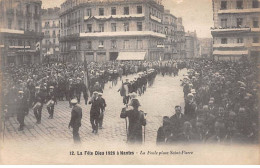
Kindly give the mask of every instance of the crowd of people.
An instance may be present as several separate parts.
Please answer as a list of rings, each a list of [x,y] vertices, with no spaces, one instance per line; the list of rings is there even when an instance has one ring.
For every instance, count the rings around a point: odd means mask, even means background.
[[[23,65],[18,66],[12,65],[6,67],[3,71],[2,90],[2,98],[3,110],[6,111],[5,117],[10,117],[17,116],[17,120],[20,124],[19,131],[22,131],[25,125],[24,120],[29,111],[32,110],[34,114],[37,124],[41,124],[42,116],[42,110],[45,104],[49,115],[48,119],[53,119],[55,115],[55,106],[60,101],[69,101],[68,106],[73,107],[74,103],[70,103],[76,99],[78,104],[81,102],[82,93],[86,105],[93,101],[93,97],[98,97],[97,94],[102,94],[106,83],[108,83],[109,88],[116,86],[118,79],[122,80],[123,75],[127,76],[131,74],[139,73],[139,76],[129,83],[125,82],[128,86],[127,95],[124,96],[124,100],[125,104],[128,104],[130,98],[128,94],[135,92],[140,95],[145,92],[147,84],[151,85],[156,75],[156,72],[153,68],[159,69],[160,63],[155,61],[151,62],[142,61],[132,62],[110,62],[100,63],[92,62],[88,64],[86,62],[82,63],[57,63],[45,64]],[[91,123],[93,128],[93,132],[97,132],[97,120],[94,120],[91,116]],[[91,114],[96,110],[91,109]],[[99,126],[102,128],[102,121]]]
[[[257,65],[245,59],[237,62],[226,62],[222,61],[216,62],[208,60],[200,60],[196,61],[192,60],[185,62],[187,63],[188,73],[184,75],[182,83],[185,101],[184,111],[181,106],[176,106],[174,115],[170,117],[167,116],[163,117],[163,125],[158,129],[157,138],[157,144],[186,143],[258,143],[258,124],[259,116],[258,99],[257,95],[259,87],[258,74],[259,76]]]
[[[140,133],[140,128],[146,125],[145,113],[139,110],[140,103],[136,97],[141,96],[145,93],[147,86],[152,86],[157,74],[173,76],[177,76],[182,68],[188,68],[187,74],[184,75],[182,82],[185,104],[184,109],[180,106],[175,106],[175,114],[170,117],[167,116],[163,117],[163,125],[158,129],[157,140],[157,144],[166,144],[188,142],[201,142],[205,143],[216,142],[221,142],[234,143],[232,142],[254,143],[258,142],[258,99],[257,95],[258,91],[258,70],[255,63],[245,60],[235,62],[230,62],[206,60],[163,61],[110,62],[100,63],[92,62],[88,64],[86,62],[82,63],[57,63],[36,65],[12,66],[8,66],[3,70],[2,91],[2,106],[5,113],[5,117],[11,117],[16,116],[20,125],[19,130],[23,130],[25,124],[24,119],[31,109],[33,111],[37,124],[41,124],[42,109],[46,106],[49,115],[48,119],[53,119],[55,116],[55,106],[60,101],[68,101],[68,106],[72,107],[71,120],[69,127],[73,127],[73,135],[75,142],[80,141],[78,132],[81,125],[82,110],[79,104],[83,95],[85,105],[91,104],[90,115],[90,122],[92,126],[92,132],[97,133],[102,128],[106,102],[102,96],[106,83],[108,89],[118,85],[118,80],[122,81],[122,85],[118,91],[123,98],[123,104],[127,106],[121,115],[121,118],[135,118],[129,125],[128,133],[133,133],[128,135],[129,141],[142,141],[140,134],[135,134],[136,131]],[[131,74],[136,74],[135,78],[131,80],[126,77]],[[139,115],[143,116],[138,121],[136,119]],[[125,74],[126,80],[121,79]],[[138,128],[138,130],[130,130],[134,128]],[[133,107],[128,110],[128,106]]]

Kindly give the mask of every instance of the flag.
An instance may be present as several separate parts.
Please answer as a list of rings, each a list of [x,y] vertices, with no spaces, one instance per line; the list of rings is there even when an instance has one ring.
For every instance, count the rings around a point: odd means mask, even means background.
[[[84,60],[84,82],[87,88],[88,94],[89,96],[90,94],[89,95],[89,90],[90,82],[89,84],[90,80],[89,82],[88,68],[87,66],[88,66],[86,59],[85,57]]]

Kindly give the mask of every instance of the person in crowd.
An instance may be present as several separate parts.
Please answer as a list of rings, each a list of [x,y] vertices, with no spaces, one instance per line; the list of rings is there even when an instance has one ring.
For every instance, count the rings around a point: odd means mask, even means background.
[[[73,136],[74,143],[80,143],[79,128],[81,127],[82,113],[82,108],[77,104],[77,100],[76,99],[72,99],[71,102],[72,108],[71,115],[71,119],[69,123],[68,128],[72,127],[73,131],[72,130]]]
[[[146,126],[146,121],[144,112],[140,110],[139,109],[140,104],[138,99],[137,98],[133,98],[131,101],[130,106],[134,107],[133,108],[125,111],[122,111],[120,117],[123,118],[128,118],[129,120],[128,134],[127,141],[128,142],[132,144],[141,144],[143,141],[143,130],[142,126]]]

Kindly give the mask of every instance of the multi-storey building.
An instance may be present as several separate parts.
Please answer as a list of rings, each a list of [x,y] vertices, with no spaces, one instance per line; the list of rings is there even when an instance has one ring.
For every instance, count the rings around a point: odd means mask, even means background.
[[[178,18],[177,19],[177,29],[175,33],[176,41],[177,42],[176,46],[177,54],[178,58],[185,58],[186,53],[185,46],[185,31],[184,27],[182,23],[182,18],[180,17]]]
[[[41,0],[0,0],[0,36],[1,42],[0,41],[1,58],[1,62],[3,67],[12,63],[16,65],[21,64],[25,64],[38,63],[41,61],[40,44],[43,37],[41,27],[41,7],[42,3]]]
[[[200,45],[200,52],[201,52],[200,54],[202,58],[212,59],[213,45],[213,39],[211,38],[201,38],[199,39]]]
[[[43,9],[42,12],[42,32],[44,33],[44,37],[42,41],[42,52],[45,61],[54,60],[60,60],[62,59],[60,56],[59,42],[60,30],[60,23],[59,14],[60,8],[54,7],[56,8]]]
[[[259,21],[260,15],[260,6],[259,0],[213,0],[213,10],[214,28],[212,28],[212,34],[214,42],[214,48],[213,55],[215,60],[236,60],[244,56],[255,59],[258,59],[260,55],[260,43],[259,39],[260,35]]]
[[[166,38],[164,42],[165,51],[164,56],[164,60],[170,60],[168,59],[178,58],[177,51],[177,46],[176,33],[175,33],[177,29],[177,18],[169,12],[171,11],[169,10],[165,10],[163,16],[163,20],[164,32],[166,36]]]
[[[97,61],[99,62],[113,60],[140,60],[144,59],[149,60],[155,60],[162,59],[164,55],[164,39],[166,38],[162,23],[164,8],[160,0],[86,0],[78,1],[66,0],[61,6],[61,11],[60,15],[61,23],[61,35],[60,39],[61,53],[67,61],[72,60],[79,61],[85,59],[89,61]]]
[[[200,56],[200,44],[197,37],[196,31],[192,32],[190,32],[188,31],[185,35],[185,47],[186,53],[185,58],[192,59],[201,57]]]

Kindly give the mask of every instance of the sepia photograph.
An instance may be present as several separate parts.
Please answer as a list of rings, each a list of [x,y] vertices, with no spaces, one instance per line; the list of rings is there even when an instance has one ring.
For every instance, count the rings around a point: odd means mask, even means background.
[[[0,0],[0,156],[0,165],[207,165],[260,165],[259,130],[259,111],[260,26],[260,0]]]

